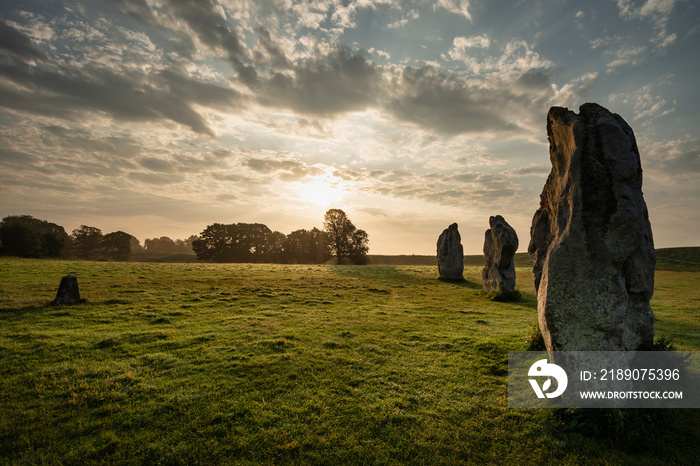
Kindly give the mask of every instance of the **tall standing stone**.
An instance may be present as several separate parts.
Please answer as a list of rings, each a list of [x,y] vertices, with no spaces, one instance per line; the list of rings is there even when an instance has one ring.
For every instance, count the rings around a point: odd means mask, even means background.
[[[541,204],[532,221],[529,253],[534,262],[533,273],[537,292],[539,325],[548,351],[562,351],[588,350],[593,351],[636,350],[653,344],[654,316],[649,303],[653,293],[655,262],[656,258],[647,208],[642,195],[642,172],[639,153],[633,131],[621,117],[596,104],[581,105],[579,115],[565,108],[553,107],[548,112],[547,125],[552,168],[541,195]]]
[[[438,269],[440,277],[445,279],[456,280],[463,279],[464,260],[463,247],[461,244],[461,237],[459,233],[457,224],[453,223],[441,233],[437,242],[437,251]]]
[[[518,238],[514,229],[506,222],[502,216],[498,215],[489,217],[490,228],[485,233],[485,239],[483,249],[486,259],[486,267],[482,270],[483,290],[489,292],[512,293],[515,288],[516,276],[514,262],[514,256],[519,244]]]
[[[74,275],[65,275],[61,280],[56,297],[52,303],[56,305],[68,305],[80,302],[80,297],[77,279]]]

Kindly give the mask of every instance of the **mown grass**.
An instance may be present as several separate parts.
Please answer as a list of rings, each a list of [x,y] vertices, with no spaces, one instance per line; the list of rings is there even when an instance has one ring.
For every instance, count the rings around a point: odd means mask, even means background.
[[[507,352],[525,350],[537,307],[529,269],[518,269],[519,302],[492,302],[480,287],[481,267],[466,268],[464,282],[441,282],[434,267],[386,266],[227,265],[40,261],[2,258],[0,262],[0,462],[31,464],[117,463],[146,464],[240,463],[355,464],[458,464],[699,463],[700,423],[694,409],[611,422],[545,410],[507,409]],[[653,304],[657,318],[657,335],[669,337],[679,350],[700,350],[699,272],[659,272]],[[77,275],[85,305],[50,307],[62,275]]]

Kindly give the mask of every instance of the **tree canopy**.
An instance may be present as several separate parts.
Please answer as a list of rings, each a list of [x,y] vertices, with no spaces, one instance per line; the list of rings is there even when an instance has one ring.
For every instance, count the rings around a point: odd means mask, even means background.
[[[102,252],[107,259],[118,261],[128,261],[131,254],[131,244],[132,236],[129,234],[122,231],[116,231],[108,234],[104,236],[102,244]]]
[[[81,225],[78,229],[74,229],[72,233],[73,241],[73,251],[77,258],[88,260],[96,260],[101,258],[102,248],[102,244],[104,237],[101,230],[98,228],[85,225]]]
[[[63,256],[69,248],[71,240],[64,228],[56,224],[27,215],[5,217],[0,223],[0,254],[35,258]]]
[[[337,209],[329,209],[324,216],[324,230],[328,237],[328,247],[331,254],[336,257],[338,264],[346,263],[361,264],[366,264],[366,255],[369,249],[368,244],[368,234],[363,230],[357,229],[347,216],[344,211]]]
[[[192,244],[198,259],[219,262],[271,262],[294,263],[324,263],[335,255],[338,263],[365,264],[368,250],[368,234],[363,230],[357,229],[341,209],[330,209],[325,216],[324,229],[296,230],[287,235],[271,230],[266,225],[245,223],[229,224],[216,223],[208,226]]]
[[[184,240],[173,240],[166,236],[145,240],[143,248],[136,237],[122,231],[105,234],[97,227],[82,225],[69,236],[61,226],[26,215],[5,217],[0,223],[0,255],[12,255],[26,257],[50,257],[69,256],[86,260],[105,260],[128,261],[133,251],[142,251],[178,254],[194,252],[199,260],[222,262],[324,263],[333,257],[341,264],[365,264],[368,250],[368,234],[363,230],[357,229],[341,209],[331,209],[325,213],[323,231],[317,228],[296,230],[286,235],[259,223],[211,224],[198,236],[191,236]]]
[[[278,232],[273,232],[265,225],[256,223],[252,224],[247,223],[227,224],[215,223],[207,227],[200,235],[198,239],[193,241],[193,248],[199,260],[210,260],[216,262],[259,262],[274,261],[276,255],[281,252],[280,247],[279,235],[285,236]]]
[[[328,251],[327,238],[326,233],[314,227],[311,231],[302,229],[294,231],[287,235],[283,243],[282,262],[289,263],[324,263],[331,257]]]
[[[192,243],[198,238],[195,234],[185,239],[178,239],[174,240],[166,236],[163,236],[159,238],[145,239],[144,244],[145,250],[149,252],[156,252],[176,254],[193,254]]]

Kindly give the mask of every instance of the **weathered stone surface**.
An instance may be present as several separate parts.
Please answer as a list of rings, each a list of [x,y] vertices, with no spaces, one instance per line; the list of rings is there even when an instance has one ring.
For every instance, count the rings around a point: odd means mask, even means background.
[[[67,275],[62,277],[56,297],[53,302],[53,304],[60,305],[68,305],[80,302],[80,297],[77,279],[74,275]]]
[[[437,248],[438,270],[441,278],[456,280],[463,279],[464,258],[463,251],[463,247],[461,244],[461,237],[459,233],[457,224],[455,222],[443,231],[437,242]]]
[[[486,257],[486,266],[482,271],[483,287],[486,292],[512,293],[515,288],[516,276],[514,262],[514,255],[517,250],[519,243],[515,230],[506,222],[502,216],[498,215],[489,217],[490,229],[486,230],[483,251]]]
[[[633,131],[621,117],[596,104],[583,104],[578,115],[566,108],[554,107],[548,112],[547,123],[552,168],[541,195],[541,204],[532,221],[531,240],[528,250],[534,263],[533,272],[537,292],[539,324],[548,350],[584,350],[601,351],[634,350],[653,344],[654,317],[649,301],[653,294],[654,272],[656,258],[647,208],[642,195],[642,172],[639,153]]]

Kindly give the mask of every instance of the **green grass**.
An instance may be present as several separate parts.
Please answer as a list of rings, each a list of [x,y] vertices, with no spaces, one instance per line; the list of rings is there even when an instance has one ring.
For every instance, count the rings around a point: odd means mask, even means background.
[[[667,248],[657,250],[657,270],[686,271],[700,271],[700,247],[679,247],[677,248]]]
[[[537,307],[529,268],[518,268],[519,301],[508,303],[491,301],[481,289],[481,267],[467,267],[464,282],[438,281],[436,267],[419,266],[236,265],[43,261],[2,258],[0,262],[0,463],[39,464],[111,463],[152,464],[234,463],[359,464],[636,464],[699,463],[700,421],[692,409],[613,420],[545,410],[507,409],[507,351],[525,350]],[[657,288],[652,302],[657,318],[657,336],[669,337],[678,350],[700,350],[700,272],[657,272]],[[46,305],[54,298],[61,276],[75,274],[86,304],[60,307]]]
[[[700,272],[700,247],[680,247],[676,248],[664,248],[656,250],[657,257],[656,270],[687,271]],[[397,256],[375,255],[368,255],[368,263],[378,265],[426,265],[437,266],[437,257],[434,255],[405,255]],[[464,255],[464,266],[484,267],[486,258],[482,255]],[[522,252],[514,254],[514,263],[516,267],[532,268],[532,262],[527,253]]]

